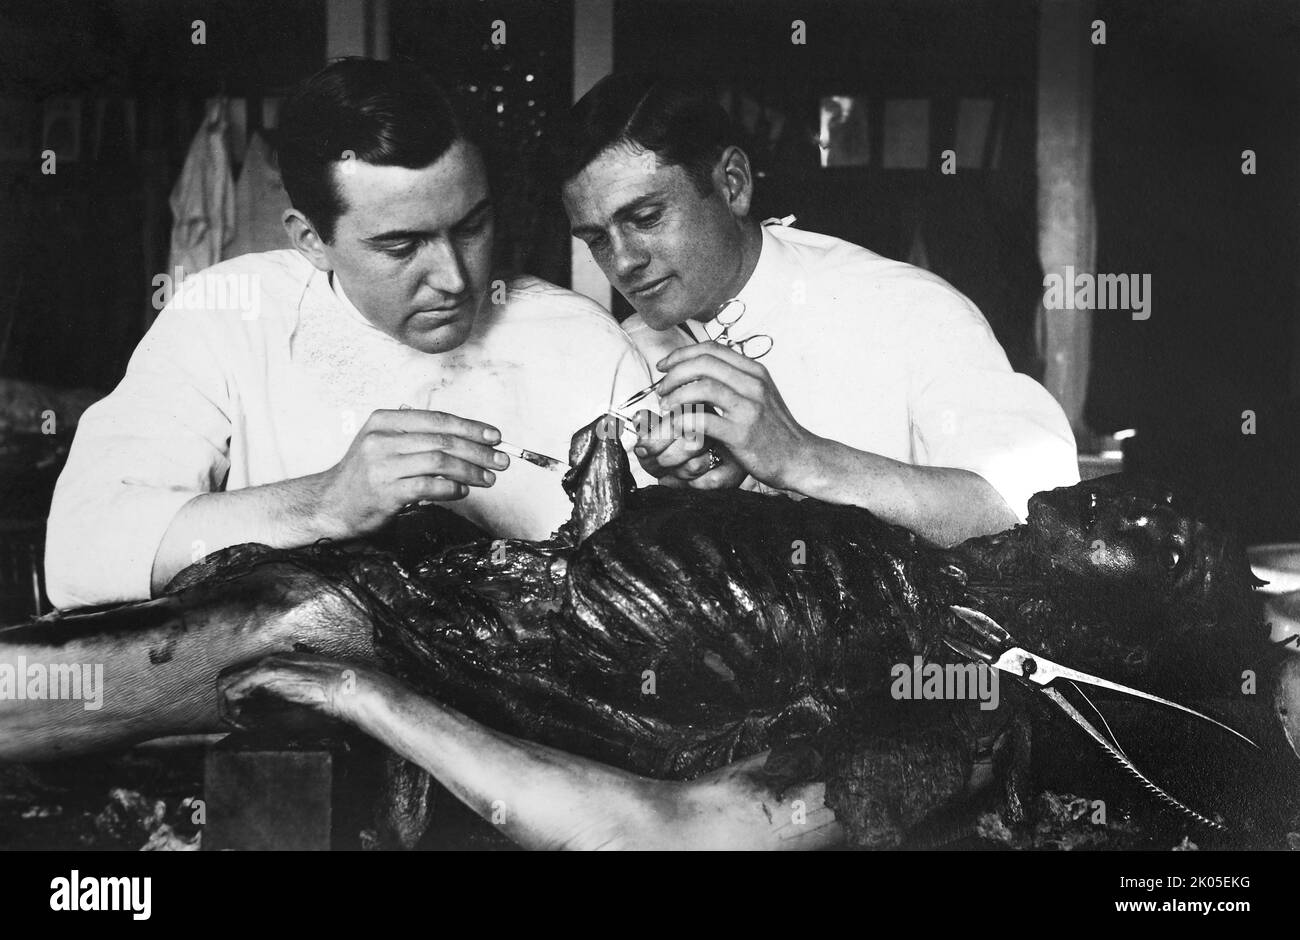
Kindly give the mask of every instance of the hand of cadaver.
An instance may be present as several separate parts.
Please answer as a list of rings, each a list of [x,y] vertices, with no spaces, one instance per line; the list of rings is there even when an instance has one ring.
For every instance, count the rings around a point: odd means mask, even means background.
[[[244,666],[223,674],[218,681],[218,700],[223,719],[232,726],[243,727],[249,712],[254,713],[269,702],[274,709],[286,704],[308,709],[326,718],[341,719],[347,717],[347,698],[355,692],[357,670],[313,655],[297,654],[281,654],[268,657],[252,666]]]

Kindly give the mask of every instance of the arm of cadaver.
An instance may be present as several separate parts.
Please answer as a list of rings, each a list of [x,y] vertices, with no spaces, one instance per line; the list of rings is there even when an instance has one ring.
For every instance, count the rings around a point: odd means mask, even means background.
[[[760,754],[689,782],[653,780],[496,731],[421,696],[397,680],[377,672],[296,654],[272,657],[227,678],[223,683],[228,712],[237,714],[241,703],[267,693],[318,709],[346,721],[424,769],[479,815],[499,826],[517,844],[534,849],[691,849],[768,850],[821,849],[842,843],[842,830],[824,801],[824,783],[789,788],[779,799],[757,775],[767,755]],[[350,673],[346,687],[337,677]]]
[[[690,782],[653,780],[492,730],[393,681],[371,695],[363,692],[353,713],[355,725],[405,758],[421,766],[480,816],[497,824],[518,844],[537,849],[696,849],[747,850],[812,849],[834,846],[842,840],[841,830],[823,801],[824,783],[808,784],[785,793],[780,800],[755,776],[767,754],[758,755]]]

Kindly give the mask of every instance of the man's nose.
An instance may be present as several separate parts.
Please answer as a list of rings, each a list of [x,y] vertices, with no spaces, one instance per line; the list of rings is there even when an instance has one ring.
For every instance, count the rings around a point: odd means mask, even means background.
[[[640,269],[645,267],[650,259],[649,253],[637,239],[624,237],[616,235],[613,239],[613,266],[614,272],[620,280],[627,281]]]
[[[436,239],[429,242],[425,258],[426,272],[423,280],[431,288],[447,295],[459,295],[465,292],[469,284],[469,279],[464,261],[456,247],[449,239]]]

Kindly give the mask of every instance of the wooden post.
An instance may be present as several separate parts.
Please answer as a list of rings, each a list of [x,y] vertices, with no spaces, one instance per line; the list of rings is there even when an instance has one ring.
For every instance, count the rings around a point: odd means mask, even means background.
[[[345,56],[365,56],[381,59],[389,58],[390,51],[389,0],[326,0],[326,59],[331,60]]]
[[[340,57],[366,54],[366,12],[364,0],[326,0],[326,60],[331,61]]]
[[[577,101],[598,81],[613,70],[613,0],[574,0],[574,47],[573,51],[574,75],[573,101]],[[607,309],[611,309],[612,299],[611,287],[592,258],[589,249],[581,240],[574,238],[571,242],[571,289],[589,297]]]
[[[1092,179],[1093,3],[1089,0],[1040,0],[1037,166],[1039,181],[1038,195],[1039,247],[1044,273],[1064,275],[1067,265],[1079,273],[1095,273],[1096,249]],[[1087,438],[1084,415],[1090,359],[1091,311],[1039,309],[1046,358],[1044,384],[1063,408],[1078,438]]]

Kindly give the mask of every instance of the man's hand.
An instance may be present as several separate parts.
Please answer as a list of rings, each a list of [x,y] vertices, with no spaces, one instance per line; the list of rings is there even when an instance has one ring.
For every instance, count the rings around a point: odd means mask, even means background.
[[[740,482],[746,472],[761,482],[780,489],[798,489],[801,461],[805,460],[815,438],[793,418],[765,366],[717,343],[706,342],[678,349],[656,365],[667,374],[658,390],[662,410],[673,418],[662,422],[657,441],[646,442],[646,456],[636,453],[648,473],[667,473],[680,479],[704,481],[705,477]],[[724,464],[710,471],[704,436],[724,446],[729,455]],[[664,425],[672,425],[667,435]]]
[[[447,501],[465,497],[470,486],[489,487],[495,482],[494,470],[507,468],[510,459],[490,446],[501,441],[500,431],[486,424],[431,410],[376,410],[366,422],[339,463],[324,474],[321,481],[321,528],[340,539],[375,532],[405,507],[423,501]]]
[[[376,531],[408,504],[464,498],[469,486],[490,487],[496,478],[491,470],[509,467],[509,458],[490,447],[502,439],[498,430],[486,424],[431,411],[405,409],[374,411],[337,466],[317,474],[226,492],[201,493],[190,500],[174,516],[156,550],[151,577],[151,593],[156,596],[179,570],[226,546],[255,541],[283,549],[312,544],[321,538],[346,539]]]
[[[965,469],[911,465],[813,434],[794,420],[764,366],[716,343],[703,343],[676,350],[656,366],[667,374],[659,390],[661,408],[692,433],[668,445],[654,460],[677,467],[697,466],[704,436],[724,445],[744,471],[769,486],[833,503],[856,505],[868,509],[887,522],[906,527],[938,545],[949,546],[970,537],[1003,531],[1019,521],[998,492],[979,475]],[[699,413],[699,405],[706,405],[717,413]]]
[[[721,444],[705,442],[703,433],[693,426],[695,420],[692,410],[662,416],[645,410],[637,412],[635,426],[638,436],[634,452],[641,466],[663,486],[701,489],[724,489],[737,487],[746,477],[746,471]]]

